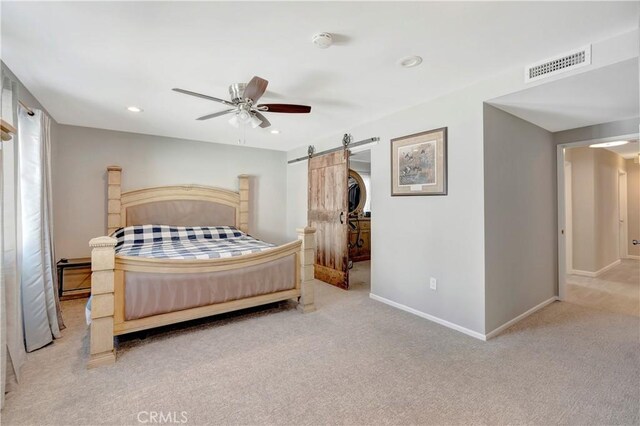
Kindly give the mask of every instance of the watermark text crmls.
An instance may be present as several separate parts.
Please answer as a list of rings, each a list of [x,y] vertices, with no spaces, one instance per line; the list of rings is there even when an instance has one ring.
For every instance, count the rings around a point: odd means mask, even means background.
[[[188,421],[188,416],[186,411],[140,411],[137,415],[137,421],[141,424],[186,424]]]

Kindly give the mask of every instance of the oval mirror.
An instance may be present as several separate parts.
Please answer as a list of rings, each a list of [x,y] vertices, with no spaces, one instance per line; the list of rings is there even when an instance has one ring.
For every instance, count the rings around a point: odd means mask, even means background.
[[[365,204],[367,195],[365,185],[361,176],[355,170],[349,169],[348,188],[349,215],[356,216],[361,215]]]

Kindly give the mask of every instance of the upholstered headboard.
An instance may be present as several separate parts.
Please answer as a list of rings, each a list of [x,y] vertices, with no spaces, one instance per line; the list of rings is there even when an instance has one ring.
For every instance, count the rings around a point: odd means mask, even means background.
[[[239,192],[199,185],[180,185],[148,188],[124,192],[121,191],[122,167],[110,165],[107,169],[108,179],[107,230],[109,235],[119,227],[146,224],[182,226],[233,226],[248,233],[249,187],[249,175],[239,175]]]

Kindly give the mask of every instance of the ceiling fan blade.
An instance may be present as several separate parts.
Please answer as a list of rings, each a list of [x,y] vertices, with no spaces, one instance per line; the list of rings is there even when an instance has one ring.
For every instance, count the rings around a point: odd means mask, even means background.
[[[288,113],[308,113],[312,110],[310,106],[289,104],[288,104],[262,104],[257,106],[258,109],[263,112]]]
[[[266,128],[270,126],[271,126],[271,124],[267,118],[259,112],[255,111],[254,112],[254,113],[258,119],[259,119],[263,122],[260,125],[261,128]]]
[[[236,111],[236,110],[234,107],[233,109],[229,109],[227,110],[214,113],[203,116],[196,119],[201,121],[206,120],[224,115]]]
[[[235,106],[235,104],[229,101],[210,96],[190,91],[178,88],[172,88],[173,91],[205,99],[225,104],[231,106]]]
[[[256,76],[255,75],[247,85],[244,91],[244,98],[250,99],[255,103],[263,95],[266,90],[268,83],[268,81]]]

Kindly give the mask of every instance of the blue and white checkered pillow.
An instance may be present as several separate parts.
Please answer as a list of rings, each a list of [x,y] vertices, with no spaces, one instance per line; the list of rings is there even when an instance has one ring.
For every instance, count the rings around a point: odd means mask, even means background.
[[[159,243],[171,241],[188,240],[194,241],[199,240],[210,240],[235,238],[247,235],[234,227],[227,226],[205,227],[189,227],[158,225],[137,225],[117,229],[113,236],[118,239],[116,249],[121,245]]]

